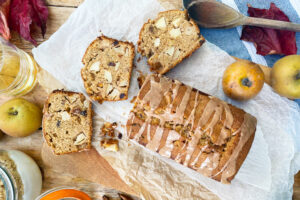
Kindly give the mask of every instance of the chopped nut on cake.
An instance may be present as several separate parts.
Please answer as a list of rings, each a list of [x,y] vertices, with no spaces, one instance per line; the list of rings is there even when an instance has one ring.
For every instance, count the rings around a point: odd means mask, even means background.
[[[201,34],[197,25],[193,20],[188,17],[187,11],[173,10],[163,12],[159,13],[156,19],[147,21],[142,28],[139,35],[138,47],[138,51],[144,56],[148,57],[148,63],[151,67],[150,66],[150,70],[161,74],[165,73],[174,67],[184,59],[189,56],[204,43],[205,40]]]
[[[74,92],[55,90],[49,96],[46,102],[44,107],[43,124],[43,131],[44,137],[47,143],[53,150],[55,154],[59,155],[68,153],[81,151],[87,149],[91,148],[92,128],[92,103],[88,100],[87,100],[83,94]]]
[[[102,127],[101,130],[101,135],[104,136],[115,137],[115,128],[117,127],[117,123],[115,122],[113,123],[105,122]]]
[[[133,43],[120,41],[114,39],[102,36],[92,42],[87,49],[83,57],[82,61],[85,66],[81,69],[81,76],[83,80],[85,89],[91,98],[101,103],[104,101],[113,101],[126,100],[128,97],[128,91],[130,83],[131,72],[133,67],[133,62],[135,54],[134,49]]]
[[[107,150],[116,152],[119,151],[119,147],[118,140],[114,139],[108,139],[107,138],[103,139],[100,143],[100,147],[101,146],[105,149]]]

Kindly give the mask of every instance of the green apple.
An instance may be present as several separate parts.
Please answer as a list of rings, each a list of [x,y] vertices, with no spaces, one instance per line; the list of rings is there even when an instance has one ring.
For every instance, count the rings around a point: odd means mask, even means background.
[[[24,137],[29,135],[36,131],[41,125],[42,119],[42,113],[41,108],[34,104],[24,99],[20,98],[16,98],[6,102],[0,106],[0,129],[8,135],[15,137]]]
[[[273,88],[277,93],[281,95],[289,98],[294,99],[300,98],[300,55],[291,55],[282,58],[275,63],[272,69],[271,74],[271,84]]]

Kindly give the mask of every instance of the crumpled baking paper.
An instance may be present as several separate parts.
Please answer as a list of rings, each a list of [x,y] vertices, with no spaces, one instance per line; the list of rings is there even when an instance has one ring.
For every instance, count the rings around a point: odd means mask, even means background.
[[[93,144],[118,172],[125,182],[131,186],[145,199],[216,199],[216,197],[207,191],[205,187],[214,193],[221,199],[231,200],[250,199],[257,200],[272,199],[289,199],[292,195],[293,176],[300,168],[300,110],[296,103],[277,95],[266,83],[258,96],[251,100],[243,102],[237,102],[228,98],[223,94],[221,81],[223,72],[227,65],[235,61],[228,54],[207,41],[199,50],[168,73],[167,76],[181,81],[202,91],[218,97],[241,108],[255,116],[258,120],[257,130],[251,150],[237,175],[230,185],[225,185],[205,177],[194,171],[178,164],[171,160],[162,157],[133,142],[127,141],[121,141],[121,150],[117,153],[108,152],[100,148],[97,133],[99,129],[94,131],[94,139]],[[70,90],[85,92],[79,71],[83,67],[81,59],[88,45],[98,36],[102,34],[117,39],[131,41],[136,44],[140,28],[150,18],[154,18],[158,12],[164,9],[156,0],[86,0],[70,17],[64,25],[45,42],[33,50],[33,54],[38,64],[66,86]],[[117,102],[105,102],[101,105],[94,102],[94,109],[98,116],[107,121],[119,123],[118,130],[123,133],[128,114],[133,105],[129,101],[137,95],[138,87],[136,79],[139,74],[137,69],[145,73],[149,73],[145,58],[139,62],[135,61],[136,68],[133,72],[128,100]]]

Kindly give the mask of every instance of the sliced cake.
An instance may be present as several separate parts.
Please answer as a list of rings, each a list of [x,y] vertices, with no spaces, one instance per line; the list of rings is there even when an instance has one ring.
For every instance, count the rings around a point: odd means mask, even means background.
[[[133,43],[120,41],[106,37],[107,36],[101,36],[92,42],[87,49],[83,57],[82,61],[85,66],[81,69],[81,74],[84,84],[86,91],[91,98],[101,103],[104,101],[115,101],[124,100],[128,98],[128,91],[130,83],[131,73],[133,66],[133,62],[135,54],[134,49]]]
[[[184,59],[189,56],[204,43],[205,40],[201,34],[197,25],[193,20],[188,17],[187,11],[173,10],[163,12],[159,13],[156,19],[152,20],[148,20],[144,25],[141,30],[139,35],[138,48],[138,52],[147,57],[148,59],[148,63],[150,66],[150,70],[161,74],[165,73],[174,67]]]
[[[43,131],[44,137],[47,143],[53,150],[55,154],[59,155],[68,153],[81,151],[87,149],[91,148],[92,130],[92,103],[81,93],[72,92],[59,90],[54,90],[49,96],[44,106],[43,125]]]

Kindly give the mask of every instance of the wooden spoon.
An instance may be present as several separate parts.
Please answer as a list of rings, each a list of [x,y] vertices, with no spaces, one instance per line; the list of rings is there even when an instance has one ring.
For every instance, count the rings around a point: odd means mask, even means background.
[[[222,3],[218,2],[214,0],[183,0],[183,6],[187,9],[190,16],[193,19],[201,26],[207,28],[232,28],[237,26],[246,25],[263,27],[276,29],[287,30],[298,32],[300,31],[300,24],[298,24],[276,20],[264,19],[262,18],[248,17],[244,15],[232,8]]]

